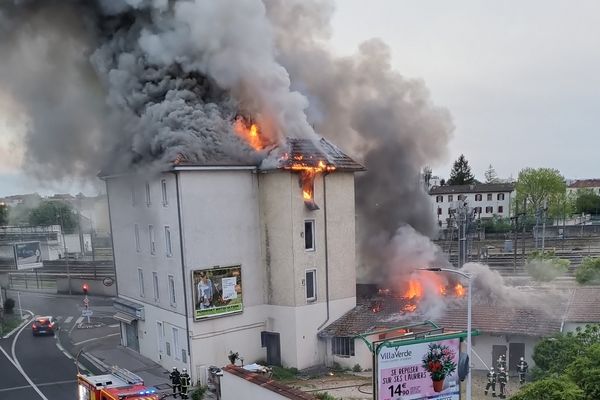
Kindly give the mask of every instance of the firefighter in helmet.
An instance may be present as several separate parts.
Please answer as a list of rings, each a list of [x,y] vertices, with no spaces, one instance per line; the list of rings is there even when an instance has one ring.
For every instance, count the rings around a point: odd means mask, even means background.
[[[181,386],[181,398],[184,399],[188,399],[188,392],[190,384],[190,380],[191,380],[186,368],[183,368],[182,371],[180,378]]]
[[[517,369],[519,376],[519,381],[522,385],[525,381],[525,377],[528,370],[528,366],[527,362],[524,359],[524,357],[521,357],[518,364],[517,365]]]
[[[506,356],[503,354],[502,354],[498,357],[497,364],[497,368],[499,371],[502,367],[502,369],[506,369]]]
[[[172,371],[169,376],[171,380],[172,387],[173,393],[173,397],[176,398],[178,393],[181,393],[181,375],[179,371],[178,371],[176,367],[173,367]]]
[[[505,369],[504,368],[500,368],[499,373],[498,371],[497,379],[500,386],[500,392],[499,397],[503,399],[506,398],[506,385],[508,381],[508,374],[507,374]]]
[[[492,392],[492,397],[496,397],[496,393],[495,389],[496,385],[496,379],[497,377],[493,367],[490,367],[489,371],[487,374],[487,382],[484,394],[487,396],[488,392],[491,386]]]

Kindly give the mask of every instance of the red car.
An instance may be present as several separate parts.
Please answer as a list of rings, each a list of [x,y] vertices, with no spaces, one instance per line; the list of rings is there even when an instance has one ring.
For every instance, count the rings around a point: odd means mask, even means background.
[[[39,317],[39,316],[34,319],[32,326],[32,334],[35,336],[44,334],[48,334],[53,336],[58,327],[56,320],[51,316],[47,316]]]

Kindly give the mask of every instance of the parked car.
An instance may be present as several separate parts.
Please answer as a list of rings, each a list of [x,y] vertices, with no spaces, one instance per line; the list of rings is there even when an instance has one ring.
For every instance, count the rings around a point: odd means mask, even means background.
[[[34,318],[32,325],[32,332],[33,336],[36,336],[46,334],[53,336],[58,329],[58,325],[56,320],[51,316],[39,316]]]

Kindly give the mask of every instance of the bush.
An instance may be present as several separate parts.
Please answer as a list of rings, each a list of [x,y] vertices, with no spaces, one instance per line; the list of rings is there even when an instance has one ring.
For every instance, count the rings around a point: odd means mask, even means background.
[[[518,391],[519,392],[510,399],[515,400],[538,400],[542,399],[547,400],[583,400],[585,399],[583,391],[574,383],[568,380],[554,377],[542,380],[528,384]]]
[[[12,314],[14,310],[15,305],[15,301],[14,300],[10,298],[6,298],[3,305],[4,309],[4,311],[8,314]]]
[[[202,400],[208,388],[205,386],[201,386],[191,392],[191,399],[194,400]]]
[[[525,268],[531,277],[538,281],[550,281],[558,276],[563,274],[567,271],[571,261],[558,258],[553,251],[542,252],[534,251],[529,256]]]
[[[511,231],[512,227],[511,222],[509,218],[499,218],[497,215],[492,218],[481,219],[480,225],[486,233],[506,233]]]
[[[359,363],[355,364],[353,368],[352,367],[353,372],[361,372],[362,370],[362,368]]]
[[[333,396],[331,395],[327,392],[326,392],[315,393],[315,397],[320,400],[338,400]]]
[[[577,268],[576,275],[576,279],[578,283],[583,284],[591,284],[600,283],[600,258],[596,258],[586,257],[583,261],[581,265]]]
[[[277,366],[273,366],[273,373],[272,375],[273,379],[280,380],[291,380],[295,378],[298,371],[296,368],[286,368]]]

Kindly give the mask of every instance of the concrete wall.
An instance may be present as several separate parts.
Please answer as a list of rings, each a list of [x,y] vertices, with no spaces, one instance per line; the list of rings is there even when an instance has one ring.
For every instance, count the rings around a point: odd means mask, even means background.
[[[247,381],[224,370],[221,380],[221,396],[222,400],[254,399],[269,400],[285,400],[287,397],[282,396],[270,390],[265,389],[258,385]]]
[[[116,285],[114,282],[110,287],[103,284],[103,278],[88,278],[84,279],[72,277],[70,281],[71,283],[71,292],[74,294],[83,294],[82,287],[84,283],[88,283],[89,289],[88,295],[92,296],[100,296],[113,297],[117,295]],[[60,276],[56,278],[57,293],[65,294],[69,293],[69,278]]]

